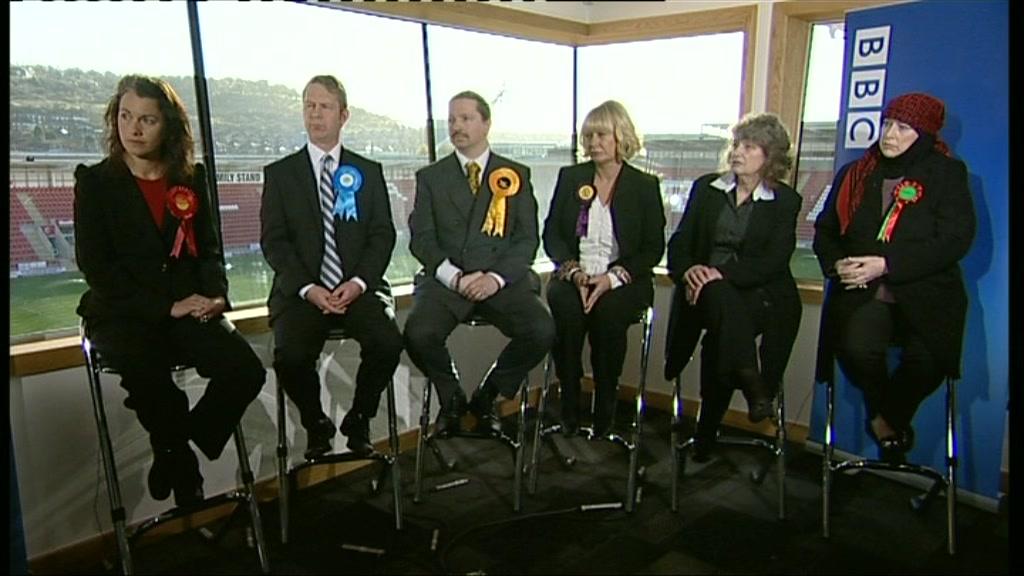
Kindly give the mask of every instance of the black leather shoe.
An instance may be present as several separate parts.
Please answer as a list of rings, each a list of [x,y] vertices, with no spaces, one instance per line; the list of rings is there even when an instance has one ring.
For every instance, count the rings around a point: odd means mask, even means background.
[[[307,432],[307,448],[303,456],[308,460],[324,454],[332,450],[332,440],[337,431],[332,421],[327,416],[321,416],[306,428]]]
[[[500,421],[495,410],[494,400],[497,395],[485,384],[477,389],[474,393],[469,406],[469,410],[476,418],[477,422],[474,430],[479,433],[492,433],[501,434],[501,428]]]
[[[354,411],[350,411],[343,420],[339,428],[341,433],[347,437],[347,441],[346,446],[354,453],[362,455],[368,455],[374,453],[374,447],[370,441],[369,436],[369,419],[364,416],[360,413]]]
[[[434,429],[434,435],[440,438],[447,438],[460,432],[461,428],[461,419],[467,409],[467,404],[465,396],[460,390],[451,400],[446,407],[443,405],[437,417]]]
[[[914,433],[913,429],[909,427],[905,429],[897,430],[894,435],[877,440],[881,451],[881,459],[886,462],[900,464],[906,462],[906,453],[912,449],[914,444]]]
[[[175,452],[175,466],[173,486],[175,504],[179,507],[184,507],[196,504],[204,500],[203,479],[199,471],[198,460],[190,448],[186,447]]]
[[[174,450],[154,448],[154,460],[151,468],[148,474],[147,481],[149,492],[154,499],[160,501],[165,500],[170,497],[173,486],[176,459]]]
[[[775,415],[775,410],[772,397],[761,397],[759,398],[748,398],[748,420],[752,423],[758,423]]]
[[[752,423],[758,423],[774,415],[774,409],[773,402],[774,396],[758,370],[754,369],[739,369],[734,374],[735,387],[740,388],[748,404],[748,420]]]

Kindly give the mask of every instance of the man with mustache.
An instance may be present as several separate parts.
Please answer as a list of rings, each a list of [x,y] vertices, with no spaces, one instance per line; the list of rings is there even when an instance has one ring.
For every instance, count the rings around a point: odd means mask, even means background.
[[[424,267],[415,280],[414,304],[405,326],[405,344],[411,359],[436,387],[441,406],[434,432],[443,437],[459,431],[461,416],[467,411],[467,401],[446,345],[447,338],[459,323],[479,314],[511,339],[477,388],[468,407],[477,416],[477,431],[501,432],[493,404],[499,393],[509,399],[515,396],[528,371],[540,362],[553,344],[554,326],[549,310],[539,296],[539,279],[530,267],[539,245],[537,205],[530,180],[530,168],[491,152],[487,138],[490,126],[490,106],[478,93],[467,91],[456,94],[449,102],[448,132],[455,152],[417,172],[415,205],[409,219],[412,252]]]

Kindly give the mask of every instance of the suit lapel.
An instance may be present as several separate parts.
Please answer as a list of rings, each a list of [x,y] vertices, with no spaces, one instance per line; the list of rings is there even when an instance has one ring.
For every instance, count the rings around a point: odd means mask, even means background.
[[[300,198],[294,200],[303,204],[309,214],[310,222],[317,224],[316,228],[322,236],[322,224],[320,214],[319,186],[315,176],[315,170],[310,160],[308,149],[304,147],[293,156],[293,160],[290,164],[290,171],[296,185],[295,189]]]

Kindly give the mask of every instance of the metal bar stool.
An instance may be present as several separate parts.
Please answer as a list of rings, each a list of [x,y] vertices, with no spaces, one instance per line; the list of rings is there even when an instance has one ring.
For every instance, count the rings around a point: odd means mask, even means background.
[[[390,454],[375,451],[367,455],[361,455],[350,452],[339,453],[332,452],[304,460],[289,468],[287,437],[286,401],[284,387],[276,380],[277,418],[277,428],[278,436],[277,455],[279,490],[279,503],[281,538],[282,543],[288,543],[290,518],[290,503],[293,480],[298,471],[305,468],[320,465],[365,460],[372,460],[382,463],[376,480],[371,485],[372,492],[376,494],[381,490],[387,473],[391,472],[395,526],[397,531],[403,528],[401,489],[401,473],[398,461],[399,446],[394,380],[392,377],[386,388]],[[327,341],[345,341],[346,335],[342,328],[333,328],[328,334]]]
[[[912,474],[928,478],[934,482],[926,494],[912,497],[910,503],[913,510],[920,511],[942,490],[946,490],[947,512],[947,525],[948,555],[956,555],[956,491],[957,443],[955,422],[956,408],[956,379],[947,377],[945,383],[946,433],[946,475],[944,476],[933,468],[921,465],[891,462],[865,458],[836,461],[834,457],[833,429],[834,421],[834,381],[825,381],[826,405],[826,419],[824,456],[822,462],[822,528],[824,538],[830,538],[830,503],[832,487],[832,474],[864,469],[883,470]]]
[[[121,494],[112,444],[105,412],[100,373],[117,374],[116,370],[105,364],[99,352],[93,347],[85,322],[80,324],[81,343],[87,369],[107,487],[122,573],[127,575],[134,572],[130,544],[148,530],[168,521],[232,501],[247,503],[256,548],[262,573],[270,573],[269,559],[264,540],[261,518],[254,488],[254,477],[248,459],[248,454],[241,425],[235,427],[234,438],[243,486],[227,493],[206,498],[197,504],[185,507],[176,507],[146,520],[132,529],[126,527],[126,512],[121,500]],[[191,368],[185,364],[171,367],[171,372],[179,372]],[[228,320],[224,319],[230,331],[236,330]]]
[[[513,508],[517,513],[521,509],[521,490],[524,461],[524,444],[525,419],[528,402],[528,377],[522,381],[517,395],[519,399],[518,424],[514,439],[503,432],[489,431],[484,432],[462,431],[452,434],[450,438],[461,438],[498,440],[510,448],[514,462]],[[422,409],[420,417],[420,432],[417,444],[416,456],[414,502],[421,503],[422,489],[423,453],[424,446],[428,446],[442,469],[449,472],[455,469],[457,461],[446,459],[437,443],[438,438],[430,425],[430,409],[432,394],[431,380],[427,379],[424,384]],[[472,328],[492,325],[480,315],[474,315],[461,323]]]
[[[721,444],[752,447],[766,449],[774,456],[778,483],[778,520],[785,520],[785,480],[786,476],[785,445],[786,441],[784,385],[780,385],[777,397],[774,422],[775,428],[774,438],[770,441],[763,438],[751,438],[718,434],[716,443]],[[686,461],[686,452],[694,446],[697,438],[691,437],[681,442],[680,433],[683,417],[683,400],[681,390],[681,375],[674,380],[673,401],[673,410],[671,432],[671,444],[673,468],[671,508],[673,512],[678,511],[678,486],[680,478],[685,475]],[[766,476],[770,460],[751,472],[751,480],[756,484],[761,484]],[[698,422],[707,404],[702,402],[697,417]]]
[[[632,512],[637,501],[637,489],[638,479],[643,477],[645,470],[637,466],[642,436],[645,392],[654,317],[653,307],[646,307],[631,324],[640,324],[642,329],[642,340],[640,354],[641,370],[639,387],[634,399],[635,413],[630,427],[632,436],[630,441],[613,432],[601,437],[595,435],[592,427],[580,427],[580,433],[590,440],[607,440],[625,449],[629,455],[629,465],[624,503],[627,512]],[[561,423],[544,426],[544,410],[550,382],[553,362],[549,354],[545,367],[545,376],[537,409],[538,415],[534,429],[534,438],[529,476],[529,493],[535,494],[537,485],[538,475],[540,446],[542,442],[548,445],[563,466],[570,467],[575,463],[575,458],[565,456],[551,437],[555,433],[561,431]]]

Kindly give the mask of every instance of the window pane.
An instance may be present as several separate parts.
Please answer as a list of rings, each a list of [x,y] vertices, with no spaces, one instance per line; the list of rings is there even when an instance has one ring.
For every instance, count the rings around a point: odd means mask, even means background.
[[[15,342],[73,330],[79,322],[75,310],[86,285],[74,262],[73,195],[75,166],[80,163],[93,164],[104,156],[104,126],[103,113],[120,77],[131,72],[160,76],[172,85],[184,101],[198,136],[191,53],[185,4],[172,3],[78,3],[20,2],[10,4],[10,241],[9,245],[11,306],[10,339]]]
[[[447,124],[449,98],[463,90],[473,90],[490,102],[492,115],[489,139],[493,151],[529,166],[538,206],[539,227],[547,215],[559,168],[571,163],[570,148],[572,117],[572,48],[557,45],[435,26],[428,26],[428,39],[431,64],[432,101],[438,159],[450,154],[455,150],[448,139]],[[537,255],[544,258],[542,246]]]
[[[310,78],[319,74],[334,74],[346,88],[351,116],[342,130],[342,146],[383,164],[398,238],[387,276],[393,283],[408,282],[416,268],[408,249],[407,214],[413,195],[415,170],[427,162],[421,30],[418,24],[343,11],[334,8],[287,3],[200,3],[199,7],[206,72],[209,82],[223,231],[232,297],[236,303],[264,304],[274,274],[262,257],[259,242],[263,167],[304,147],[307,141],[302,119],[301,92]],[[281,29],[298,31],[302,34],[280,34]]]
[[[660,176],[666,214],[666,239],[674,231],[681,217],[692,183],[699,176],[717,170],[719,157],[729,138],[727,128],[738,119],[741,103],[743,48],[743,32],[733,32],[689,37],[585,47],[579,49],[579,130],[587,113],[605,100],[615,99],[626,107],[644,144],[643,150],[631,161],[636,167]],[[655,62],[658,73],[651,73]]]
[[[791,268],[796,279],[821,280],[822,274],[811,247],[814,234],[814,222],[827,197],[833,176],[833,167],[842,78],[844,42],[843,23],[813,25],[802,124],[802,132],[796,172],[793,180],[796,188],[803,198],[803,206],[798,217],[797,234],[797,248],[791,261]]]

